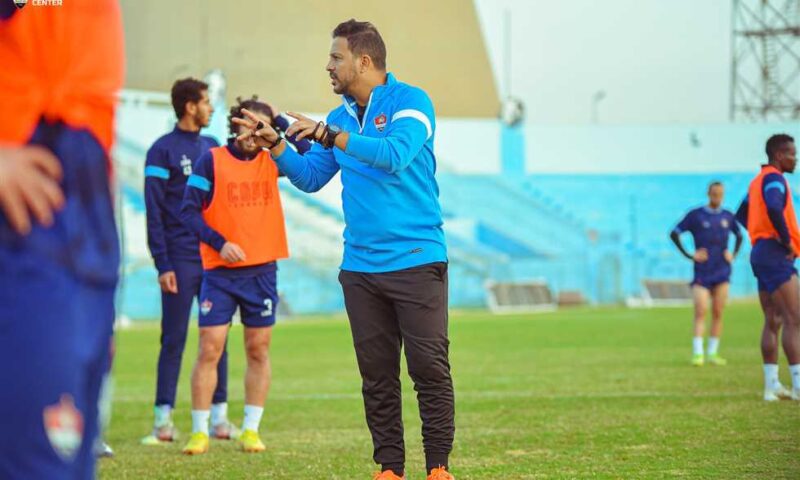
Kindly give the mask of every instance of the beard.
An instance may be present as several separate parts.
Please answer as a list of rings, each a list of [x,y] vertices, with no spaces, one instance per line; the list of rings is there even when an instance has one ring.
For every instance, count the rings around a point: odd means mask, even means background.
[[[332,82],[333,92],[340,95],[347,94],[349,90],[349,86],[352,82],[343,80],[339,75],[333,74],[330,77]],[[353,78],[351,75],[350,80]]]
[[[262,149],[250,138],[243,140],[236,140],[235,144],[238,149],[248,157],[253,156],[258,153]]]
[[[341,95],[344,91],[344,85],[338,78],[334,77],[332,79],[332,86],[334,93],[339,94]]]

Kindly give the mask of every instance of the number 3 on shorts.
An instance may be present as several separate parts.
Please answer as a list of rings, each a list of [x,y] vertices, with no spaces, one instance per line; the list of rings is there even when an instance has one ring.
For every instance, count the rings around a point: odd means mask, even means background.
[[[263,304],[265,305],[265,309],[261,312],[261,316],[264,317],[268,317],[272,315],[273,313],[273,304],[272,299],[268,298],[264,299]]]

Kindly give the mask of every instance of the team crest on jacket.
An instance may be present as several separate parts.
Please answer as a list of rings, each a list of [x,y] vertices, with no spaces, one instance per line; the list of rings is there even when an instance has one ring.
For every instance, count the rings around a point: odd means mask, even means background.
[[[727,219],[722,219],[721,224],[721,225],[723,228],[727,228],[729,227],[729,223]]]
[[[185,176],[190,176],[192,173],[192,161],[184,154],[182,154],[182,159],[181,157],[180,165]]]
[[[383,131],[387,123],[387,118],[385,114],[381,113],[381,114],[374,118],[374,123],[375,127],[379,132]]]
[[[210,300],[206,299],[200,305],[200,310],[203,315],[207,315],[211,310],[213,306],[213,304]]]
[[[80,411],[76,409],[73,399],[70,394],[63,394],[58,403],[45,407],[43,415],[46,434],[53,448],[63,461],[72,461],[80,448],[83,439],[84,423]]]
[[[18,9],[22,9],[28,2],[28,0],[14,0],[14,4]]]

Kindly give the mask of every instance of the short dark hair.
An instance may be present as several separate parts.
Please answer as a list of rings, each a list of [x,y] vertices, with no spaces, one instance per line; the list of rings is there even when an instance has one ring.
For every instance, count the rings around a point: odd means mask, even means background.
[[[369,22],[361,22],[351,18],[351,19],[341,23],[332,31],[332,38],[342,37],[347,39],[349,51],[357,55],[367,54],[378,69],[385,70],[386,66],[386,48],[383,39],[374,25]]]
[[[259,101],[257,95],[252,95],[251,98],[244,100],[240,97],[237,97],[236,102],[229,110],[228,123],[229,132],[232,137],[236,136],[235,134],[237,125],[233,123],[233,118],[243,118],[242,108],[253,112],[257,112],[269,115],[274,124],[275,115],[271,108],[266,103]]]
[[[712,188],[717,187],[715,186],[723,187],[723,183],[720,181],[716,180],[711,182],[710,182],[708,186],[708,191],[710,192]]]
[[[777,134],[770,137],[766,143],[765,151],[768,158],[771,162],[774,158],[774,155],[778,152],[784,149],[785,145],[788,143],[793,143],[795,139],[787,134]]]
[[[199,102],[202,98],[202,92],[208,90],[208,84],[202,81],[190,77],[175,81],[171,90],[171,100],[173,108],[178,119],[182,118],[186,112],[186,102]]]

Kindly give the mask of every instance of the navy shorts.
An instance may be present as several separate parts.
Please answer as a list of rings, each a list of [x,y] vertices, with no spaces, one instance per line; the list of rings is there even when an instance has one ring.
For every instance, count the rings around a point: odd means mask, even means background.
[[[98,404],[101,381],[109,366],[109,350],[114,317],[114,287],[86,284],[69,273],[39,257],[0,247],[0,365],[0,410],[3,414],[0,438],[0,479],[93,479],[95,461],[92,446],[98,431]]]
[[[750,258],[752,270],[758,281],[758,290],[767,292],[771,294],[776,291],[779,287],[791,279],[792,276],[797,274],[793,259],[788,258],[789,250],[775,239],[764,239],[757,241],[752,250]]]
[[[209,272],[204,274],[200,295],[200,303],[199,326],[203,327],[225,325],[230,323],[237,307],[239,307],[242,323],[248,327],[268,327],[274,325],[276,318],[276,312],[278,303],[277,284],[277,271],[272,271],[246,276],[232,276]]]
[[[791,279],[792,275],[797,275],[797,270],[794,266],[793,261],[786,259],[784,261],[768,264],[751,264],[753,272],[757,279],[758,287],[758,291],[765,291],[771,294],[775,292],[779,287]]]
[[[690,286],[700,286],[710,290],[712,290],[718,286],[725,283],[729,283],[731,274],[731,267],[726,261],[726,264],[710,272],[701,272],[695,271],[695,276]]]

